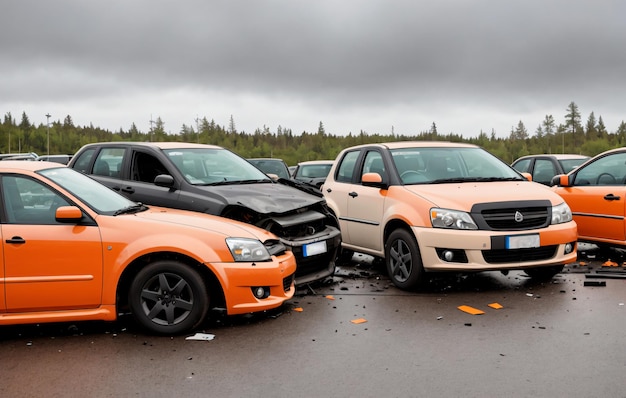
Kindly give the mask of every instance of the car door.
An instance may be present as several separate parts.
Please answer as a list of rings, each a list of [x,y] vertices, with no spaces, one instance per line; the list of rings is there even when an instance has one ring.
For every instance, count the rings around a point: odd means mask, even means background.
[[[364,186],[361,182],[361,178],[363,174],[372,172],[379,173],[384,181],[389,181],[387,174],[388,170],[384,165],[381,153],[377,151],[371,150],[365,153],[363,164],[357,183],[352,185],[351,189],[347,196],[347,215],[348,219],[347,228],[351,243],[359,247],[367,248],[376,251],[383,251],[382,240],[381,226],[384,210],[386,191],[378,187]]]
[[[572,187],[558,187],[556,192],[561,195],[570,207],[577,225],[580,238],[593,240],[600,239],[616,241],[626,241],[625,213],[626,209],[626,187],[624,183],[626,176],[626,152],[616,153],[600,158],[575,172],[572,177]]]
[[[102,246],[98,227],[59,223],[55,219],[54,214],[57,207],[70,204],[64,197],[41,182],[25,176],[11,175],[4,175],[0,177],[3,210],[0,228],[2,239],[5,308],[7,312],[43,311],[98,307],[102,301],[103,259]]]
[[[334,209],[337,215],[342,236],[342,241],[347,244],[352,244],[349,234],[348,227],[349,220],[348,213],[349,194],[354,190],[353,181],[357,178],[356,174],[357,170],[357,161],[361,153],[360,149],[347,152],[339,161],[333,175],[328,178],[322,190],[329,206]]]

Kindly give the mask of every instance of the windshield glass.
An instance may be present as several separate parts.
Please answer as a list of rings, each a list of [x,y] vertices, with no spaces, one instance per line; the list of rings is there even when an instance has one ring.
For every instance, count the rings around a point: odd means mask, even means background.
[[[524,180],[521,176],[511,167],[488,152],[480,148],[450,147],[434,147],[430,148],[420,147],[418,148],[408,148],[396,149],[391,151],[396,168],[400,177],[404,184],[484,181],[491,180]]]
[[[127,208],[136,204],[102,184],[81,173],[69,168],[64,167],[41,170],[39,174],[51,180],[74,195],[93,210],[99,213],[108,214],[112,214],[122,209]]]
[[[164,150],[164,152],[172,161],[172,162],[191,184],[198,185],[207,185],[225,183],[232,183],[258,181],[272,182],[263,172],[243,158],[226,149],[216,148],[180,148],[174,149]]]

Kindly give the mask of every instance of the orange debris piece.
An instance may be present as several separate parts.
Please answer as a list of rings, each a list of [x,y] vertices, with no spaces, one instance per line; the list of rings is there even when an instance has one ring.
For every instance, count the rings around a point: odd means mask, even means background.
[[[472,315],[479,315],[484,314],[484,311],[474,308],[470,306],[464,305],[460,305],[462,306],[456,307],[460,310],[464,312],[468,313]]]

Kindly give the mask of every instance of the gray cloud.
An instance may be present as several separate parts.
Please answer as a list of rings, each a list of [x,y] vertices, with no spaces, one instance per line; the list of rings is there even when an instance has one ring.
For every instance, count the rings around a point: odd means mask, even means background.
[[[437,123],[441,133],[453,132],[473,137],[481,130],[504,136],[521,119],[532,132],[548,113],[561,123],[568,102],[576,102],[585,118],[591,111],[602,117],[610,131],[622,121],[626,102],[621,92],[625,84],[626,2],[605,0],[506,1],[490,0],[393,1],[327,0],[313,2],[277,0],[269,1],[109,1],[105,2],[8,0],[0,15],[0,88],[0,110],[19,116],[23,110],[35,121],[44,119],[43,114],[50,112],[59,120],[70,114],[77,124],[90,124],[115,130],[135,124],[144,131],[150,118],[160,116],[173,133],[184,123],[191,126],[198,115],[226,125],[232,114],[240,130],[251,132],[263,126],[315,131],[321,120],[329,133],[386,133],[415,134]]]

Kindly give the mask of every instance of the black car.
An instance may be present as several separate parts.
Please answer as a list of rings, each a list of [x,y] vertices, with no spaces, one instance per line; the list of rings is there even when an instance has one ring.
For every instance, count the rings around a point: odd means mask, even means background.
[[[514,161],[511,166],[518,171],[531,174],[533,181],[550,186],[554,176],[568,173],[589,159],[589,157],[584,155],[568,154],[540,154],[538,155],[529,155],[521,157]]]
[[[68,166],[91,176],[98,181],[134,201],[152,205],[196,211],[217,215],[245,222],[265,229],[280,237],[282,243],[292,250],[297,259],[296,283],[300,285],[333,275],[341,237],[337,222],[328,209],[324,199],[293,186],[274,181],[242,157],[222,147],[202,144],[167,142],[154,143],[136,142],[111,142],[85,145],[75,154]]]

